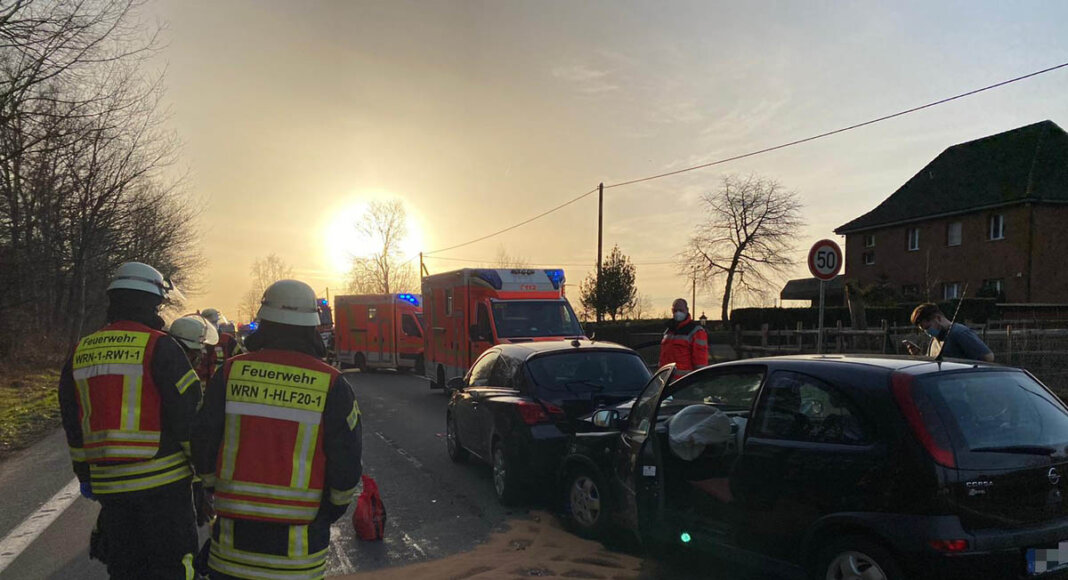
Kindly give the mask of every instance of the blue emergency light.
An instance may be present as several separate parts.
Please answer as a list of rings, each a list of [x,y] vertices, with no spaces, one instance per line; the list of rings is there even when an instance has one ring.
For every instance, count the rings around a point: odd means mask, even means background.
[[[546,269],[545,272],[551,282],[552,282],[554,289],[559,289],[561,284],[564,280],[564,271],[561,269]]]
[[[405,293],[403,294],[398,294],[397,298],[403,301],[409,302],[411,304],[415,306],[419,306],[419,300],[417,296],[410,294]]]
[[[255,332],[258,328],[259,325],[257,321],[253,321],[249,323],[248,328],[250,333]]]
[[[327,299],[323,298],[318,301],[320,306],[325,307],[329,304],[328,303]]]
[[[499,274],[496,270],[488,269],[480,269],[475,271],[476,276],[488,283],[496,290],[501,290],[503,286],[503,282]]]

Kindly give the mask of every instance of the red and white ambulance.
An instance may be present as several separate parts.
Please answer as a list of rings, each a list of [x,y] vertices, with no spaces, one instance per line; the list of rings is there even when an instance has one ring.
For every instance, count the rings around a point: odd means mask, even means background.
[[[387,294],[383,295],[339,295],[334,298],[334,345],[336,358],[342,368],[412,370],[423,374],[423,329],[420,319],[422,312],[419,294]]]
[[[424,277],[422,281],[425,337],[425,374],[432,382],[432,388],[444,388],[450,378],[463,376],[482,352],[496,344],[584,337],[581,325],[564,294],[564,272],[560,269],[463,269]]]

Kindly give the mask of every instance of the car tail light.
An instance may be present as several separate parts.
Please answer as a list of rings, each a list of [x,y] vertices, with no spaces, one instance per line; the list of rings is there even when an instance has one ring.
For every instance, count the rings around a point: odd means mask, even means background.
[[[553,404],[524,401],[518,402],[518,410],[525,424],[532,425],[549,422],[552,419],[562,418],[566,415],[563,409]]]
[[[955,455],[945,435],[945,430],[936,412],[931,406],[930,401],[925,397],[918,401],[915,395],[915,377],[902,373],[893,373],[891,377],[891,385],[893,396],[916,437],[937,463],[946,467],[955,468],[956,462]]]
[[[968,549],[968,541],[963,539],[958,539],[954,540],[933,540],[929,541],[929,546],[935,550],[940,552],[951,553],[957,553],[965,551]]]

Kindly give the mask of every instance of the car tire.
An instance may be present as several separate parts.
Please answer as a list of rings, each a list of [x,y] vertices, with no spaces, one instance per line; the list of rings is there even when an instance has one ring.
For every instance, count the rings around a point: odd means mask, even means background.
[[[814,580],[846,580],[863,578],[867,580],[903,580],[905,576],[897,560],[891,552],[880,544],[863,536],[849,535],[829,541],[821,550],[809,576]]]
[[[459,436],[455,418],[450,414],[447,418],[447,426],[446,435],[447,451],[450,459],[456,463],[463,463],[469,458],[469,451],[462,446]]]
[[[362,373],[366,373],[368,370],[365,357],[362,353],[357,353],[354,358],[354,367],[358,369]]]
[[[611,506],[607,493],[607,488],[603,478],[596,470],[586,466],[576,466],[569,470],[563,486],[563,504],[567,523],[573,532],[582,537],[590,539],[603,539],[609,517]]]
[[[493,444],[491,455],[491,461],[493,482],[496,495],[501,504],[507,506],[514,506],[521,500],[522,496],[516,463],[514,459],[502,442],[498,441]]]

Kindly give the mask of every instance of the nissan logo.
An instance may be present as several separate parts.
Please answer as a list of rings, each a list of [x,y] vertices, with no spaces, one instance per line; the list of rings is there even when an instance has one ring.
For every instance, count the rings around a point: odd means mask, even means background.
[[[1056,485],[1061,481],[1061,476],[1056,468],[1051,468],[1048,472],[1047,476],[1051,485]]]

